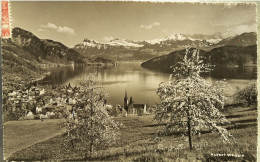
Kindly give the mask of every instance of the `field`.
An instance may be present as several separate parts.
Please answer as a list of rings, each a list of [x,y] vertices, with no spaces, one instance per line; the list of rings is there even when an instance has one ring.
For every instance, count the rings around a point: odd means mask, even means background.
[[[4,151],[5,159],[9,157],[13,153],[20,150],[28,147],[45,140],[58,135],[62,133],[63,131],[60,126],[62,120],[58,119],[56,120],[43,120],[45,121],[37,120],[32,120],[16,121],[12,121],[5,123],[4,124]]]
[[[187,137],[176,135],[163,136],[159,141],[156,137],[157,133],[163,128],[155,122],[152,115],[146,116],[119,117],[114,119],[124,124],[125,127],[121,130],[121,138],[116,146],[105,148],[99,147],[94,156],[90,159],[78,151],[76,150],[67,150],[63,148],[64,134],[56,134],[60,120],[49,120],[45,122],[31,121],[33,127],[27,127],[23,126],[19,128],[20,134],[13,132],[17,128],[28,121],[18,121],[11,124],[9,122],[5,124],[5,138],[5,147],[9,150],[14,147],[14,143],[19,143],[18,148],[21,148],[18,150],[13,150],[8,152],[8,160],[55,160],[59,159],[66,160],[107,160],[112,161],[116,160],[127,161],[190,161],[231,160],[242,161],[240,160],[256,161],[257,137],[257,109],[254,107],[239,107],[235,108],[229,108],[225,113],[227,118],[231,123],[225,126],[232,134],[235,139],[229,143],[222,143],[219,139],[217,134],[213,133],[205,133],[193,136],[193,143],[194,149],[189,152]],[[32,132],[28,135],[22,134],[25,128],[29,129],[25,132]],[[46,130],[38,129],[37,125]],[[46,131],[50,131],[47,138]],[[13,142],[13,138],[17,140],[17,142]],[[44,132],[38,132],[38,130],[42,130]],[[32,142],[28,146],[27,142]],[[216,156],[216,154],[221,154],[221,156]]]

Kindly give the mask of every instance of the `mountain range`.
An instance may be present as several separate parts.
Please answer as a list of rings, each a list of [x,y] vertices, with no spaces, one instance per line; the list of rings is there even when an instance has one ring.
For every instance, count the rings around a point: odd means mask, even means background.
[[[159,39],[148,40],[142,41],[136,41],[124,39],[114,39],[107,43],[101,43],[94,40],[85,39],[81,42],[75,45],[73,49],[78,52],[84,56],[93,57],[99,56],[105,58],[109,58],[113,60],[120,61],[124,61],[135,60],[142,61],[150,59],[154,57],[165,55],[170,53],[170,52],[183,49],[187,47],[193,47],[207,51],[209,51],[215,48],[223,46],[240,46],[244,47],[256,44],[256,33],[253,32],[249,33],[243,33],[239,35],[227,37],[222,36],[221,33],[217,33],[210,35],[196,34],[190,35],[186,34],[177,34],[171,35],[167,37]]]

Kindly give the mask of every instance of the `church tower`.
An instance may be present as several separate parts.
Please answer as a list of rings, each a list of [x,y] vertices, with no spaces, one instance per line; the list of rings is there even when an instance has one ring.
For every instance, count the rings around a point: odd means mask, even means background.
[[[128,109],[128,102],[127,91],[125,90],[124,104],[124,107],[127,112]]]

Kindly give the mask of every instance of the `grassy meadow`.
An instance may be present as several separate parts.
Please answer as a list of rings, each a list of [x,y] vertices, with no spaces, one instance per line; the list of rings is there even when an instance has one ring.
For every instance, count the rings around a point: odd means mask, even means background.
[[[257,111],[256,107],[237,107],[227,109],[225,112],[227,118],[231,123],[225,126],[231,133],[236,138],[229,143],[222,143],[219,138],[218,134],[214,133],[204,133],[192,137],[194,150],[190,151],[188,145],[188,138],[178,135],[174,135],[164,136],[159,139],[156,138],[157,133],[164,129],[153,120],[153,115],[145,116],[139,116],[117,117],[114,119],[124,124],[124,128],[121,129],[121,137],[117,145],[108,148],[98,147],[94,155],[91,159],[83,154],[81,148],[77,148],[73,150],[66,149],[63,144],[64,142],[64,134],[59,134],[53,137],[46,139],[46,137],[36,137],[43,139],[40,141],[27,147],[19,146],[20,150],[18,150],[9,157],[8,160],[75,160],[89,160],[102,161],[106,160],[113,161],[191,161],[239,161],[243,160],[252,161],[256,161],[257,137]],[[9,148],[12,139],[17,139],[24,140],[24,136],[16,134],[16,137],[9,138],[5,138],[5,147]],[[34,127],[27,127],[31,129],[31,133],[27,135],[32,141],[36,139],[34,131],[38,129]],[[54,123],[45,122],[48,127],[57,125],[60,121],[53,119]],[[216,156],[216,154],[231,154],[231,156]],[[6,123],[6,129],[9,129],[10,124]],[[17,124],[27,121],[16,121]],[[5,136],[8,136],[10,132],[6,132]],[[40,122],[36,120],[30,122]]]
[[[4,123],[4,151],[5,159],[8,158],[15,152],[33,145],[40,142],[56,136],[60,134],[65,130],[60,127],[62,120],[60,119],[47,119],[43,121],[39,120],[31,120],[15,121],[11,121]]]

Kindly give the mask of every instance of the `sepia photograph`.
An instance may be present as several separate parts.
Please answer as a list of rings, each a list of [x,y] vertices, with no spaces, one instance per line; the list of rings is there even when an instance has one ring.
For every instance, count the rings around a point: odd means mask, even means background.
[[[1,29],[2,116],[3,138],[3,159],[9,161],[156,161],[257,161],[257,31],[257,4],[253,2],[248,3],[156,2],[104,1],[12,1],[2,0],[1,5],[2,14]]]

